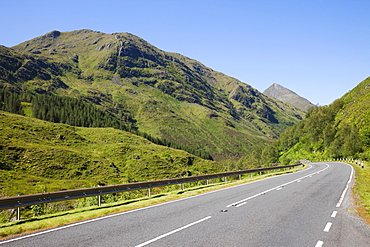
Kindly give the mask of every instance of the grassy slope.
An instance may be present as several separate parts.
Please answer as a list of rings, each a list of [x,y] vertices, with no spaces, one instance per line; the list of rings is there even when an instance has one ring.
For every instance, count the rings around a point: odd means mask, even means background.
[[[302,158],[317,159],[321,159],[343,157],[351,156],[357,158],[370,159],[370,113],[369,109],[370,101],[370,78],[367,78],[345,95],[329,106],[321,107],[322,111],[314,115],[315,119],[311,120],[311,116],[304,120],[282,135],[280,139],[280,143],[281,147],[288,146],[289,138],[298,140],[292,148],[283,152],[282,156],[290,160],[298,160]],[[350,155],[340,153],[342,149],[340,149],[344,143],[343,135],[352,130],[358,134],[357,142],[361,145],[361,152]],[[335,146],[336,144],[339,153],[335,154],[331,151],[329,145]],[[330,130],[336,133],[332,140],[326,136]],[[325,122],[330,113],[334,116],[330,123]],[[328,142],[327,146],[323,145]]]
[[[67,189],[96,186],[100,184],[114,184],[138,181],[143,181],[209,173],[221,171],[221,167],[214,162],[204,160],[182,151],[153,144],[145,139],[126,132],[108,128],[81,128],[60,124],[55,124],[5,112],[0,112],[0,176],[1,186],[0,190],[1,196],[9,196]]]

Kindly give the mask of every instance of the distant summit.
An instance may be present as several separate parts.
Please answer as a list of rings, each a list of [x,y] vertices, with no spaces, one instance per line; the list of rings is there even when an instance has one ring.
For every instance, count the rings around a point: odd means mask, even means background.
[[[311,102],[292,91],[276,83],[274,83],[262,93],[266,95],[266,96],[270,96],[276,99],[280,100],[285,103],[288,103],[304,111],[305,112],[307,112],[309,108],[315,106]]]

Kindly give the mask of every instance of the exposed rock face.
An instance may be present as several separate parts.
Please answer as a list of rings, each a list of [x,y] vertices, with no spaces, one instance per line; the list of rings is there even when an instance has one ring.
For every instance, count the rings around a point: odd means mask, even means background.
[[[70,68],[70,65],[63,65],[59,63],[51,62],[47,59],[43,57],[39,57],[26,54],[20,54],[12,50],[12,49],[0,46],[0,78],[1,84],[7,84],[7,87],[12,89],[11,91],[22,91],[22,84],[31,80],[37,80],[39,85],[43,85],[44,89],[35,88],[35,91],[40,91],[47,92],[59,87],[65,89],[69,87],[58,76],[62,75],[63,68]]]
[[[309,108],[315,106],[315,105],[310,102],[306,99],[300,96],[294,92],[278,84],[274,83],[262,93],[284,102],[292,105],[300,109],[305,112],[307,112]]]

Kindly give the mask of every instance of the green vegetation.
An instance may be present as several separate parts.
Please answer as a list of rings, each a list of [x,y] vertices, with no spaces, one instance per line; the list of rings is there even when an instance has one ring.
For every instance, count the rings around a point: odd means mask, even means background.
[[[103,111],[91,104],[85,103],[73,98],[53,95],[49,95],[26,93],[19,95],[15,93],[11,93],[3,89],[0,89],[0,109],[14,113],[23,114],[23,112],[28,112],[28,115],[44,120],[56,123],[63,123],[74,126],[85,127],[112,127],[118,129],[127,131],[143,137],[154,143],[178,149],[184,150],[205,159],[213,160],[212,158],[202,147],[193,148],[163,139],[155,138],[148,134],[138,131],[135,125],[135,121],[128,115],[120,112],[121,119],[119,119],[114,115]]]
[[[370,103],[369,91],[370,89],[370,77],[362,82],[355,88],[345,95],[328,106],[312,108],[307,114],[306,118],[297,124],[287,130],[280,136],[279,140],[273,143],[268,149],[273,149],[277,151],[272,153],[269,158],[278,162],[283,162],[302,159],[302,158],[315,160],[320,159],[347,158],[356,158],[366,160],[370,160],[370,130],[369,126],[370,120],[370,114],[368,110]]]
[[[14,196],[20,194],[26,194],[94,186],[160,179],[217,172],[225,170],[220,165],[214,162],[205,160],[183,151],[157,145],[143,138],[125,131],[109,128],[90,128],[74,127],[63,124],[56,124],[5,112],[0,112],[0,179],[2,183],[0,190],[1,196]]]
[[[370,163],[366,162],[364,164],[364,168],[362,168],[362,166],[357,165],[352,162],[352,164],[355,169],[355,185],[353,189],[354,195],[354,199],[356,206],[356,210],[359,215],[365,220],[368,225],[370,225],[370,191],[369,187],[370,181]]]

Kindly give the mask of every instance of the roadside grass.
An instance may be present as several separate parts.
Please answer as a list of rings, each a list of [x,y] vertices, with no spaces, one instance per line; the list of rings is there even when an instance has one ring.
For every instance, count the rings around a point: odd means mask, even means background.
[[[103,204],[100,206],[93,206],[52,214],[40,216],[0,225],[0,240],[2,240],[20,235],[62,226],[82,221],[104,216],[149,206],[182,198],[194,196],[199,194],[221,189],[241,184],[259,180],[265,178],[290,173],[304,169],[306,168],[304,166],[284,171],[272,172],[251,177],[250,174],[243,175],[241,180],[236,180],[225,182],[218,182],[211,184],[187,188],[183,190],[172,191],[167,193],[162,193],[146,197],[135,199]]]
[[[364,168],[363,168],[357,164],[353,163],[351,163],[355,170],[355,184],[353,188],[353,197],[356,208],[356,211],[359,216],[370,226],[370,163],[366,162],[364,164]]]

